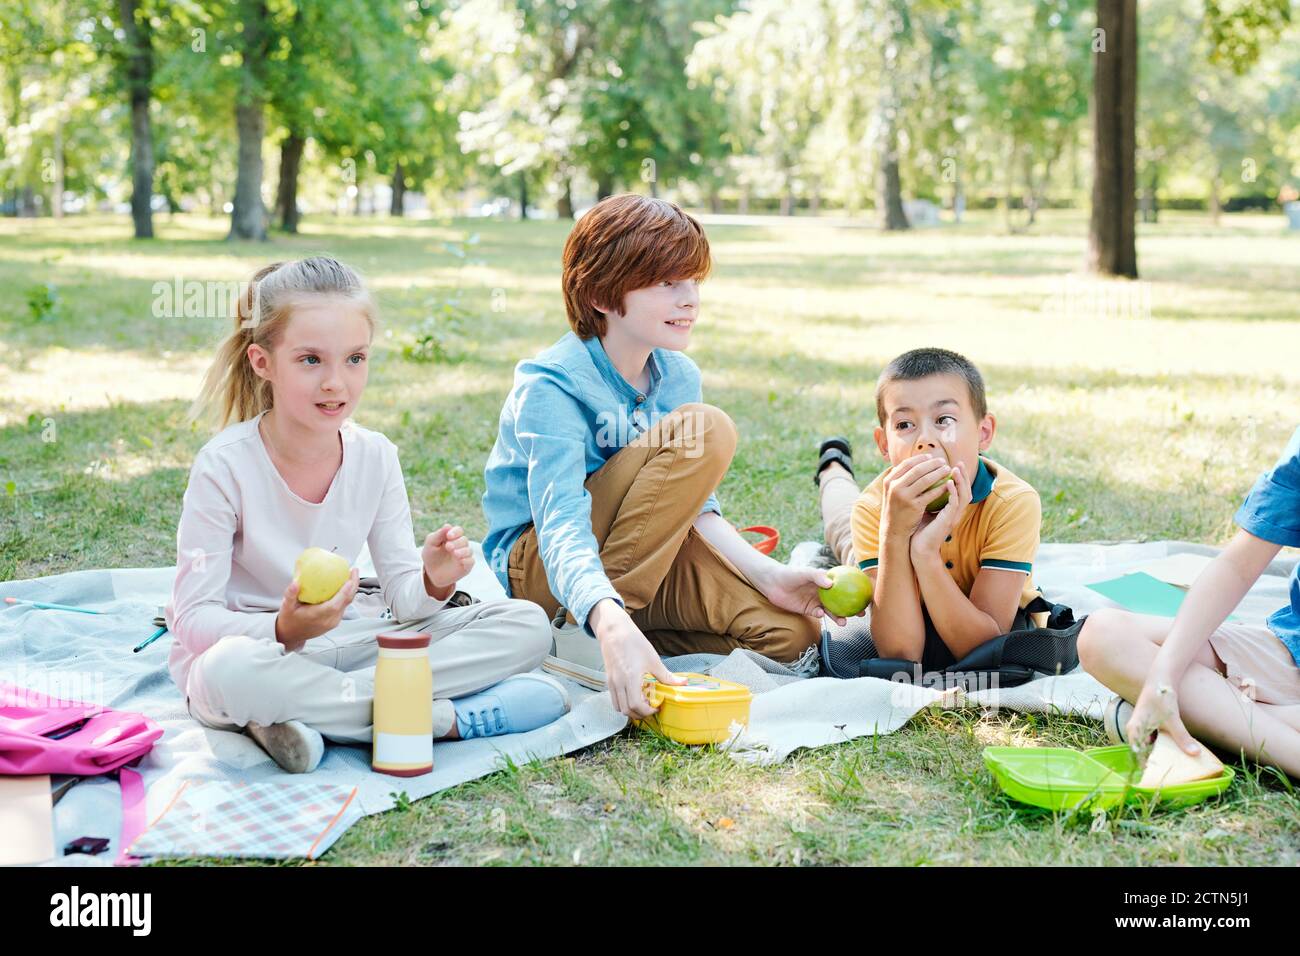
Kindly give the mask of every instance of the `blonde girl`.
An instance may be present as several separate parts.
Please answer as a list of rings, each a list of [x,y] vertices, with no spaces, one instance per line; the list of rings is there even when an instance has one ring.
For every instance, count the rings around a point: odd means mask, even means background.
[[[240,296],[233,331],[220,347],[190,415],[213,410],[220,431],[196,454],[179,522],[177,571],[165,621],[173,636],[168,667],[194,718],[213,728],[247,731],[285,771],[312,771],[323,755],[324,741],[370,744],[378,633],[408,631],[429,632],[435,739],[462,739],[530,730],[560,717],[570,706],[562,684],[534,673],[550,646],[549,620],[537,605],[519,600],[449,606],[459,582],[474,566],[468,540],[460,526],[444,523],[417,547],[397,448],[385,436],[352,421],[365,389],[376,318],[375,304],[356,272],[335,259],[318,256],[261,268]],[[352,565],[367,546],[382,589],[384,616],[362,615],[352,603],[359,585],[356,569],[334,598],[318,604],[301,603],[293,577],[296,558],[310,546],[334,552]]]

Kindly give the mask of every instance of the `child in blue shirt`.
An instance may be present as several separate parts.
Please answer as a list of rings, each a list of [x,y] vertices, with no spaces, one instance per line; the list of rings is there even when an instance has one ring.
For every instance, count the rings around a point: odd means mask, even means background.
[[[1224,622],[1283,546],[1300,547],[1300,432],[1298,428],[1277,464],[1258,479],[1234,518],[1240,529],[1222,554],[1196,579],[1172,624],[1166,619],[1106,608],[1089,616],[1077,645],[1083,667],[1134,706],[1128,720],[1118,724],[1122,739],[1144,742],[1156,728],[1166,733],[1191,756],[1199,751],[1198,739],[1233,754],[1242,752],[1262,763],[1278,767],[1295,779],[1300,778],[1300,564],[1290,574],[1290,603],[1270,616],[1265,625]]]
[[[497,440],[486,465],[484,552],[509,595],[536,602],[553,618],[572,618],[571,634],[560,628],[544,668],[609,690],[613,706],[632,717],[645,717],[654,711],[643,694],[643,674],[668,683],[682,683],[665,669],[659,656],[747,648],[784,663],[815,653],[823,611],[817,589],[832,585],[824,570],[789,567],[759,553],[723,518],[715,492],[736,452],[737,428],[724,411],[702,402],[700,370],[684,352],[699,312],[699,284],[712,265],[708,243],[699,222],[665,200],[627,194],[603,200],[581,217],[565,244],[562,279],[570,332],[536,357],[520,363],[499,419]]]

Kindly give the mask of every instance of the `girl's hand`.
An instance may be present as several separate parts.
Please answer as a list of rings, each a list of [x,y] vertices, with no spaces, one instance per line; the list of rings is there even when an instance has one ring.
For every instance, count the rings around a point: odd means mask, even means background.
[[[422,551],[424,570],[429,584],[439,592],[445,591],[469,573],[473,567],[474,561],[469,541],[462,528],[445,524],[441,528],[427,536]]]
[[[281,608],[276,617],[275,632],[276,640],[285,645],[287,651],[297,651],[307,640],[321,635],[338,626],[348,605],[356,594],[359,581],[359,571],[354,567],[347,580],[332,599],[319,604],[307,604],[298,600],[299,586],[297,582],[291,582],[285,590]]]
[[[1125,729],[1132,750],[1140,754],[1148,750],[1158,729],[1164,732],[1188,755],[1195,756],[1200,752],[1200,745],[1189,733],[1182,722],[1176,692],[1170,683],[1159,677],[1147,681],[1144,685]]]

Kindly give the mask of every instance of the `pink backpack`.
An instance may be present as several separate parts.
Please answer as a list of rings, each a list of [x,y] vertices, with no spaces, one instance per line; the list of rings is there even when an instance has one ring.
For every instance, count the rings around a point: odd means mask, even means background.
[[[135,862],[125,851],[144,827],[145,795],[140,774],[124,766],[147,754],[164,732],[154,721],[138,713],[116,711],[96,705],[61,700],[0,681],[0,775],[30,775],[57,774],[85,776],[117,772],[123,799],[123,821],[117,865]]]

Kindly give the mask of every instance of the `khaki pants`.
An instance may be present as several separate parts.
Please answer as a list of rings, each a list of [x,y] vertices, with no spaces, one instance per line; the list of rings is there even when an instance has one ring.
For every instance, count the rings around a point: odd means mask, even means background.
[[[429,659],[435,700],[444,701],[480,691],[511,675],[536,669],[550,649],[550,623],[538,606],[518,599],[444,608],[426,619],[402,624],[378,618],[345,619],[334,630],[306,642],[300,650],[289,653],[281,643],[238,635],[223,638],[193,661],[185,690],[191,717],[218,729],[237,730],[251,721],[264,725],[298,719],[335,742],[371,743],[375,666],[378,655],[377,634],[415,632],[430,633]],[[449,703],[435,709],[434,738],[445,736],[452,728],[455,713]]]
[[[841,565],[856,567],[852,537],[851,518],[853,507],[860,494],[857,484],[851,477],[837,473],[833,478],[824,474],[819,486],[819,498],[826,543]]]
[[[708,496],[717,488],[730,465],[738,441],[735,426],[726,414],[710,405],[690,404],[677,409],[620,450],[584,483],[592,499],[592,527],[604,568],[631,617],[659,653],[668,656],[702,652],[726,654],[737,648],[751,649],[777,661],[791,662],[820,639],[820,625],[816,619],[775,607],[692,526]],[[533,526],[517,540],[510,554],[508,571],[512,594],[537,603],[553,617],[561,602],[551,594]]]

